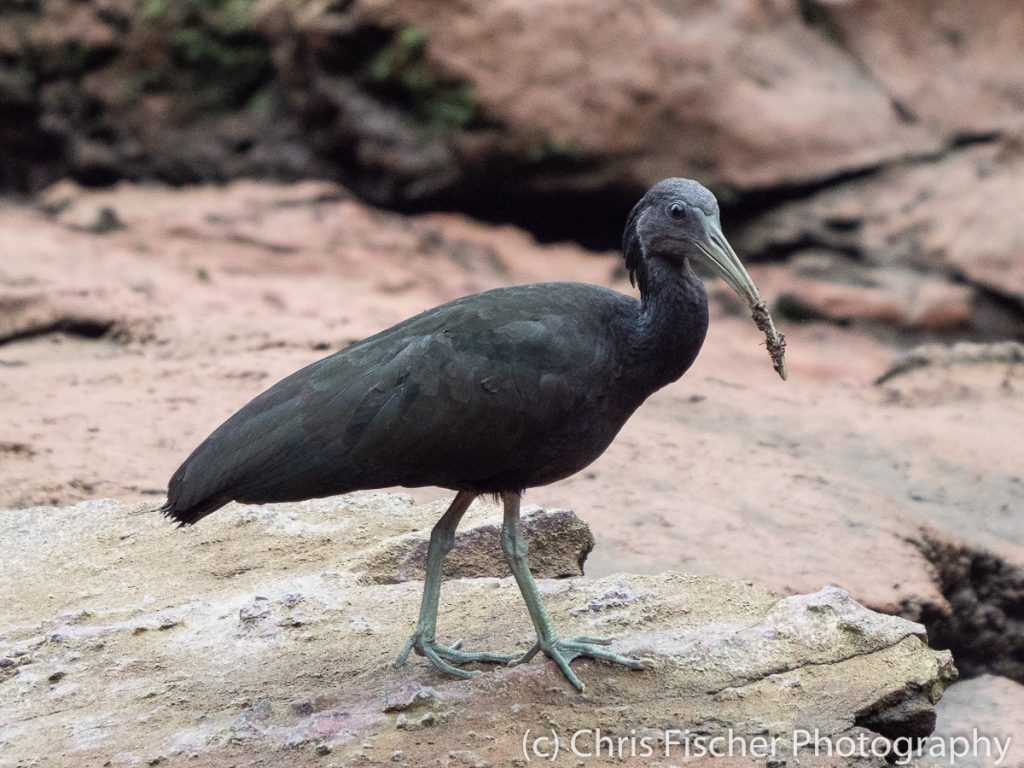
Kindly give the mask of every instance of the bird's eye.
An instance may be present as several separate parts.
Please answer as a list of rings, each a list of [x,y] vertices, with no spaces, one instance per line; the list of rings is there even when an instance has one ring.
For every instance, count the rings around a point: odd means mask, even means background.
[[[670,218],[674,220],[679,221],[685,218],[686,210],[684,205],[678,202],[672,202],[667,207],[667,212]]]

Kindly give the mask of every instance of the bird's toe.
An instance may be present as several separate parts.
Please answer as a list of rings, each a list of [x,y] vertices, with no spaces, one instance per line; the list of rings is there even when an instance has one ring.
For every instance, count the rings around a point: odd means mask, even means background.
[[[581,692],[585,691],[585,687],[578,677],[570,668],[570,663],[577,658],[585,657],[623,666],[636,670],[644,670],[652,665],[651,659],[635,658],[621,655],[605,649],[611,640],[586,636],[577,636],[566,640],[558,640],[548,643],[538,643],[526,656],[533,657],[540,649],[553,660],[571,684]]]
[[[480,663],[505,664],[513,660],[516,656],[509,654],[502,654],[490,652],[469,652],[460,650],[461,646],[461,640],[457,644],[447,647],[435,644],[434,649],[441,657],[455,663]]]
[[[434,638],[428,639],[416,632],[410,639],[396,660],[395,666],[400,667],[405,664],[412,651],[425,658],[441,671],[457,677],[468,678],[475,676],[476,672],[463,669],[455,665],[475,663],[506,664],[514,659],[515,655],[486,652],[470,652],[461,650],[463,641],[458,640],[448,646],[438,643]]]
[[[596,645],[607,646],[612,644],[612,639],[583,635],[577,635],[565,641],[567,643]]]
[[[447,661],[430,645],[424,644],[421,650],[424,656],[437,668],[441,671],[447,674],[465,679],[471,678],[479,673],[462,669],[451,664]]]

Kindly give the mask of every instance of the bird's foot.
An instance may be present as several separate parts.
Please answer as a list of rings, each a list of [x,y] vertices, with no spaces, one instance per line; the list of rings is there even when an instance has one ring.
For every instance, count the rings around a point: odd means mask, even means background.
[[[426,638],[418,631],[409,640],[395,662],[395,667],[401,667],[406,663],[410,654],[414,650],[419,655],[424,657],[441,671],[454,676],[468,679],[479,673],[459,668],[456,664],[478,663],[506,664],[513,660],[515,656],[485,652],[468,652],[460,650],[463,642],[459,639],[450,646],[441,645],[433,638]]]
[[[511,663],[516,664],[527,663],[542,651],[555,662],[569,682],[582,694],[586,687],[570,667],[570,663],[578,657],[587,657],[625,666],[631,669],[640,670],[647,668],[651,662],[647,659],[639,659],[620,655],[601,647],[610,645],[612,640],[580,635],[565,640],[539,641],[525,654]]]

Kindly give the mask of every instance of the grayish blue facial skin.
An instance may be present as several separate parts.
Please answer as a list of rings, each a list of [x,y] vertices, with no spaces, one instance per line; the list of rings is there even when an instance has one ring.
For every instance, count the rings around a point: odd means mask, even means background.
[[[702,264],[724,280],[751,309],[756,323],[766,335],[776,371],[786,380],[787,374],[783,357],[784,339],[777,331],[757,288],[738,256],[722,232],[719,206],[713,193],[696,181],[679,178],[668,178],[653,186],[644,197],[645,208],[636,225],[640,240],[645,243],[650,255],[673,260],[687,258]]]

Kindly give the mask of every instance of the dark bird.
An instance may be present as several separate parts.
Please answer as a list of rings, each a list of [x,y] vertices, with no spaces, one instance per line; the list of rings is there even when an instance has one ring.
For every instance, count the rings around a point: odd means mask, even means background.
[[[437,642],[435,633],[443,560],[453,545],[457,525],[476,495],[499,494],[504,504],[502,547],[537,632],[537,644],[518,661],[527,662],[541,651],[551,658],[577,689],[584,687],[569,665],[576,657],[589,657],[641,669],[645,661],[618,655],[605,648],[609,641],[587,637],[559,638],[543,606],[529,567],[518,514],[523,490],[561,480],[585,468],[603,453],[632,413],[655,391],[680,378],[693,362],[704,341],[708,324],[707,295],[690,262],[701,262],[716,272],[750,305],[784,379],[783,346],[753,282],[721,232],[718,204],[710,191],[694,181],[672,178],[654,185],[630,212],[622,241],[626,267],[641,300],[603,287],[569,282],[525,285],[496,289],[464,297],[418,315],[297,371],[252,400],[203,441],[172,476],[162,513],[188,526],[230,502],[257,503],[295,501],[392,486],[438,486],[457,492],[452,504],[431,531],[420,620],[397,662],[400,666],[414,649],[443,671],[463,678],[473,674],[457,665],[473,662],[509,663],[511,656],[469,652]]]

